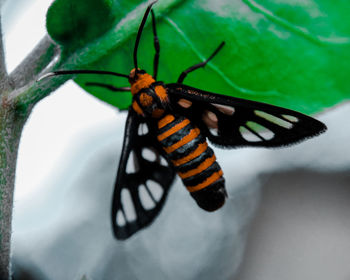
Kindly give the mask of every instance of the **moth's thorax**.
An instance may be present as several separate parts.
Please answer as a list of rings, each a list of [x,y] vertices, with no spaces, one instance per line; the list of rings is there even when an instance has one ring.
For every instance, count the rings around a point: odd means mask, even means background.
[[[137,79],[135,79],[135,73],[134,68],[130,74],[131,91],[133,96],[132,108],[133,108],[135,112],[141,116],[146,117],[159,118],[163,115],[166,110],[169,101],[167,92],[162,82],[157,82],[148,74],[141,70],[139,70],[143,72],[137,74]]]

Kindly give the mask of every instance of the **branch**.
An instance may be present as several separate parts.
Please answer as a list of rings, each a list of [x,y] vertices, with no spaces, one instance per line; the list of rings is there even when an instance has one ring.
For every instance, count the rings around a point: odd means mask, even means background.
[[[6,68],[5,62],[5,58],[3,42],[2,30],[1,17],[0,15],[0,94],[9,89],[9,80]]]
[[[39,74],[50,70],[54,67],[58,60],[60,52],[59,47],[52,41],[48,35],[45,35],[37,45],[15,70],[9,76],[13,89],[8,98],[13,104],[16,104],[17,108],[23,114],[28,114],[33,106],[39,101],[57,88],[63,83],[71,77],[66,77],[59,82],[54,83],[50,83],[50,79],[38,85],[37,80]]]
[[[23,61],[10,75],[10,79],[13,86],[17,89],[26,85],[31,81],[35,80],[38,74],[52,62],[57,57],[59,53],[59,49],[57,45],[50,39],[48,35],[45,35],[37,45],[31,52]]]

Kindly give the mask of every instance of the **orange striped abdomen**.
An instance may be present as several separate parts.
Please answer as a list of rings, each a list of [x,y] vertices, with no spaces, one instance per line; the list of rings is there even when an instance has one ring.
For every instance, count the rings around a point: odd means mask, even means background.
[[[223,174],[221,168],[217,162],[213,151],[208,145],[205,138],[201,133],[198,127],[194,126],[189,119],[182,116],[167,114],[158,121],[158,129],[157,138],[173,164],[178,174],[191,195],[196,201],[200,207],[208,211],[213,211],[219,208],[224,204],[226,196]]]

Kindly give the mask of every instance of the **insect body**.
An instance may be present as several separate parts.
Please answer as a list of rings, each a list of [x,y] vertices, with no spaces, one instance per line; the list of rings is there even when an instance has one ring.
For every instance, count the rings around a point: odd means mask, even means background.
[[[141,22],[136,39],[134,51],[134,68],[129,75],[105,71],[86,70],[56,71],[42,77],[65,74],[105,74],[128,78],[131,87],[121,88],[99,83],[87,83],[87,85],[104,87],[113,91],[131,91],[133,100],[128,112],[123,145],[112,202],[112,223],[115,236],[119,239],[126,239],[152,222],[162,209],[169,190],[176,173],[180,176],[184,184],[199,206],[208,211],[216,210],[224,204],[227,195],[225,190],[223,172],[217,162],[213,151],[208,145],[207,140],[220,147],[233,148],[246,146],[271,148],[290,145],[317,135],[326,130],[326,126],[315,119],[292,110],[258,102],[216,94],[182,84],[188,73],[205,66],[223,47],[223,42],[219,46],[207,60],[190,67],[181,73],[176,83],[168,84],[157,81],[159,54],[159,43],[157,35],[154,14],[151,10],[154,1],[148,7]],[[144,25],[151,11],[155,50],[153,76],[138,68],[137,57],[137,50]],[[130,218],[127,211],[132,206],[137,218]],[[154,160],[147,158],[144,153],[148,150],[153,152]],[[153,185],[160,187],[161,193],[154,192]],[[125,203],[125,196],[131,197],[131,204]],[[152,205],[146,205],[144,196],[148,197]],[[128,167],[130,162],[134,164],[134,169],[130,171]],[[144,126],[148,129],[145,133],[141,130]]]
[[[224,183],[223,173],[219,165],[216,160],[213,150],[209,147],[205,137],[197,126],[189,119],[172,111],[166,87],[163,83],[157,82],[148,74],[140,71],[136,81],[131,80],[131,88],[134,98],[132,104],[133,110],[139,115],[148,119],[159,142],[161,147],[165,152],[172,165],[182,179],[184,184],[187,188],[200,207],[208,211],[213,211],[221,207],[225,203],[226,193]],[[135,76],[135,70],[132,70],[131,76]]]

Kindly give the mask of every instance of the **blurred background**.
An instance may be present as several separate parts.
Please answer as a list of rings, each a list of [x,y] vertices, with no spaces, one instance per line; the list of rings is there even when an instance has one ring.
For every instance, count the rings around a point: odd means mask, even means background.
[[[12,248],[13,252],[13,266],[17,279],[29,279],[28,273],[35,279],[99,279],[237,279],[245,280],[298,279],[350,279],[350,208],[349,173],[350,161],[349,128],[350,106],[346,103],[316,117],[328,125],[327,133],[296,146],[280,150],[243,149],[228,151],[216,150],[217,156],[225,174],[230,199],[222,210],[209,214],[196,207],[178,179],[174,185],[161,215],[152,226],[125,242],[119,242],[113,238],[110,223],[110,214],[111,197],[118,164],[126,115],[86,93],[72,82],[67,83],[36,106],[24,129],[21,141],[17,166]],[[4,5],[2,16],[7,66],[9,71],[13,70],[45,34],[45,14],[51,0],[8,0]]]

